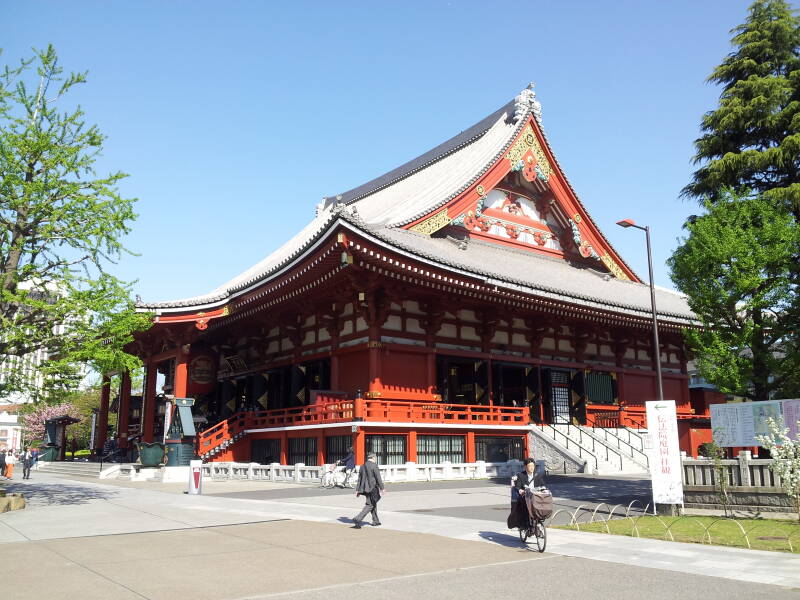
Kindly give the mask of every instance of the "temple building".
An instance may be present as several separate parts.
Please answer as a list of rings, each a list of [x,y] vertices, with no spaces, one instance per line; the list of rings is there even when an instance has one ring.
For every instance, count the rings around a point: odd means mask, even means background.
[[[120,446],[135,431],[147,442],[163,436],[164,393],[195,399],[194,414],[201,419],[198,451],[205,460],[317,465],[338,460],[353,443],[359,461],[374,450],[382,464],[496,461],[526,456],[532,425],[578,424],[605,428],[646,427],[644,401],[657,399],[649,290],[602,234],[560,168],[542,128],[540,104],[528,88],[503,107],[429,152],[352,190],[324,199],[305,228],[258,264],[205,295],[166,302],[141,302],[138,309],[156,314],[153,328],[138,335],[128,350],[143,359],[147,370],[143,398],[133,411],[124,382],[120,403]],[[681,329],[696,322],[684,298],[675,292],[657,290],[664,398],[676,400],[679,418],[688,424],[693,418]]]

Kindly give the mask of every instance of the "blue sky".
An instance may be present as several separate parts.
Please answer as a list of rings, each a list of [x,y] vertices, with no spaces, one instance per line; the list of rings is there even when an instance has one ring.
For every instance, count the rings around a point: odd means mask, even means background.
[[[647,267],[643,233],[613,225],[624,217],[652,226],[656,284],[671,287],[665,262],[676,245],[685,217],[698,211],[695,204],[678,197],[691,175],[693,147],[702,114],[716,106],[720,90],[704,80],[730,49],[730,28],[744,21],[749,0],[495,2],[421,1],[390,2],[120,1],[19,2],[0,0],[0,62],[6,65],[30,54],[29,48],[54,44],[66,70],[89,70],[89,82],[70,95],[109,138],[97,170],[129,172],[120,189],[124,196],[136,197],[139,217],[125,243],[137,256],[125,256],[113,271],[125,280],[138,280],[133,290],[149,301],[176,299],[208,292],[270,253],[311,219],[319,199],[350,189],[426,151],[496,110],[533,80],[542,105],[544,128],[565,173],[603,232],[631,266],[646,279]]]

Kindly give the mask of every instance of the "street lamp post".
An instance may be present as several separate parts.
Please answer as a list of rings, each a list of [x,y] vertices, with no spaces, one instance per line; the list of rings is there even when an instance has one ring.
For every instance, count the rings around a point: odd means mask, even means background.
[[[633,227],[645,231],[646,237],[650,292],[653,329],[653,339],[655,359],[655,365],[657,378],[658,400],[663,402],[663,389],[661,367],[661,356],[658,332],[658,326],[654,284],[651,247],[649,226],[640,226],[630,219],[625,219],[615,223],[624,228]]]

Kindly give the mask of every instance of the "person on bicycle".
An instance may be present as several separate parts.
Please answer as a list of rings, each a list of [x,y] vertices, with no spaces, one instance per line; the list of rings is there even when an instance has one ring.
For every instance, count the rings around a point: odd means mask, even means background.
[[[536,471],[536,461],[532,458],[526,458],[523,462],[524,469],[516,475],[515,487],[520,495],[522,494],[525,489],[530,489],[534,488],[539,477]]]
[[[344,466],[345,478],[343,484],[346,487],[348,484],[349,479],[352,475],[354,471],[355,467],[355,458],[354,449],[351,445],[348,449],[348,454],[341,460],[337,461],[336,466]]]
[[[516,493],[516,500],[515,505],[512,509],[512,515],[508,522],[515,524],[528,522],[528,508],[525,499],[525,491],[529,490],[533,491],[538,478],[536,471],[536,461],[532,458],[526,458],[523,462],[524,469],[512,479]]]

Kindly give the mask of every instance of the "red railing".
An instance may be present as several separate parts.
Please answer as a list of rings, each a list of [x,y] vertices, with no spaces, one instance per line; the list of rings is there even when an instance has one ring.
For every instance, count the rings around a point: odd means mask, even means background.
[[[528,410],[524,407],[513,407],[478,405],[457,405],[433,403],[373,400],[364,400],[364,421],[414,422],[450,424],[455,423],[511,425],[527,425],[529,421]]]
[[[365,421],[457,424],[526,425],[530,422],[527,408],[477,405],[457,405],[422,402],[368,399],[347,400],[333,399],[307,406],[263,411],[240,412],[200,433],[198,437],[198,450],[201,455],[206,455],[246,430],[314,424],[348,422],[356,420]]]

